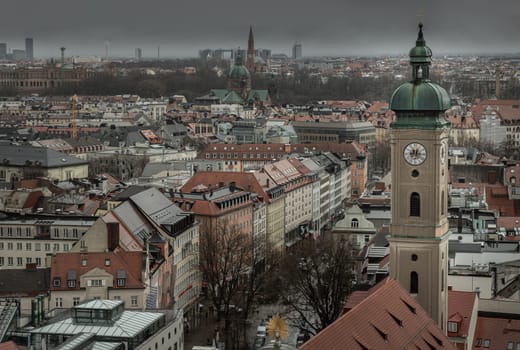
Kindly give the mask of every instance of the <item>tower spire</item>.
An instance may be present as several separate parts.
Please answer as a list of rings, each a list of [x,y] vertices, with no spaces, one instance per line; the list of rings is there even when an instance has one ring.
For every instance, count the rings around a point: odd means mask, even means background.
[[[248,44],[247,55],[246,66],[249,71],[251,73],[255,71],[255,59],[254,61],[255,56],[254,39],[253,35],[252,26],[250,26],[250,28],[248,40]]]

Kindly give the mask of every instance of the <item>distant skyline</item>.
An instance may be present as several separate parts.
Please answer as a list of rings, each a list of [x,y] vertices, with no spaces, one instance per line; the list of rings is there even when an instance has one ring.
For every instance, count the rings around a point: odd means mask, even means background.
[[[109,43],[109,57],[133,57],[136,47],[142,48],[144,58],[157,56],[157,47],[160,46],[161,57],[195,57],[202,48],[247,48],[248,26],[253,25],[256,48],[270,49],[275,53],[291,54],[292,45],[296,42],[302,43],[304,56],[334,55],[339,56],[384,55],[406,54],[415,40],[419,18],[424,24],[425,39],[436,55],[449,54],[475,54],[520,53],[520,6],[517,0],[429,0],[365,0],[361,1],[343,0],[267,0],[251,2],[228,0],[218,2],[199,0],[92,0],[81,2],[66,0],[1,0],[0,41],[7,43],[9,49],[24,49],[25,37],[34,37],[34,56],[40,58],[60,56],[60,46],[66,46],[66,56],[105,56],[105,43]]]

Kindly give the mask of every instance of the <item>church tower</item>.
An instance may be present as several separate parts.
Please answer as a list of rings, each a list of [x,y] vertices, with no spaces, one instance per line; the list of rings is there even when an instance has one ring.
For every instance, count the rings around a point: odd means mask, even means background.
[[[252,27],[251,25],[250,28],[248,40],[248,46],[247,53],[246,66],[249,71],[249,72],[254,73],[255,71],[255,54],[254,41]]]
[[[416,46],[410,50],[410,64],[412,68],[412,80],[397,88],[391,98],[390,107],[396,114],[396,120],[391,125],[392,216],[390,228],[390,260],[391,276],[401,283],[438,324],[441,329],[446,333],[447,310],[448,236],[447,201],[448,170],[447,165],[448,133],[450,125],[443,115],[450,106],[449,94],[440,86],[430,81],[429,74],[432,53],[424,39],[422,29],[423,25],[419,23],[419,30]]]
[[[228,90],[232,90],[236,92],[241,98],[245,100],[248,96],[251,89],[251,79],[250,74],[248,70],[244,65],[241,51],[237,49],[237,55],[236,53],[234,64],[231,68],[229,74],[228,73],[227,86]]]

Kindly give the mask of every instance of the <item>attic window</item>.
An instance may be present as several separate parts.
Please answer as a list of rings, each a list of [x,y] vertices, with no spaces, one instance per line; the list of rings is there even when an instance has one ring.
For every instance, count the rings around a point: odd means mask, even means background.
[[[483,343],[483,347],[486,348],[490,348],[490,339],[485,339]]]
[[[386,343],[388,340],[388,334],[383,331],[373,324],[371,324],[372,326],[379,334],[383,339]]]
[[[448,332],[457,332],[458,330],[458,326],[457,322],[455,322],[449,321],[448,324]]]
[[[83,266],[87,266],[87,259],[82,259],[81,264]]]
[[[55,277],[53,280],[53,286],[56,287],[60,287],[61,285],[61,279],[59,277]]]
[[[429,334],[434,338],[438,345],[442,347],[443,345],[443,341],[430,331],[429,330]]]
[[[360,346],[362,350],[369,350],[370,348],[368,347],[359,340],[356,338],[354,338],[354,339],[359,346]]]
[[[105,261],[105,266],[110,266],[111,263],[110,258],[106,258]]]
[[[405,301],[406,300],[401,299],[401,300],[408,308],[412,313],[416,314],[416,308],[412,306],[412,305]]]
[[[397,317],[393,314],[387,311],[388,313],[392,318],[399,326],[400,327],[402,328],[403,326],[403,321]]]

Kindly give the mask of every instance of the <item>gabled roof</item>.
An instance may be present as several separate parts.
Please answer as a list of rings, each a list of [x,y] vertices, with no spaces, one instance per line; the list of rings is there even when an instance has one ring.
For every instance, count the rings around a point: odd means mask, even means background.
[[[114,282],[113,288],[140,289],[144,288],[144,284],[141,280],[143,253],[139,252],[115,251],[117,252],[101,252],[79,253],[72,252],[55,254],[51,260],[51,279],[60,278],[61,284],[59,287],[52,285],[52,290],[60,290],[64,291],[80,289],[80,285],[77,281],[75,288],[69,288],[67,284],[67,279],[73,279],[79,281],[79,279],[82,275],[86,274],[95,269],[100,269],[111,275],[116,279],[119,271],[125,271],[126,282],[124,287],[117,286]],[[107,265],[106,259],[109,259],[109,264]],[[82,262],[86,259],[86,263]]]
[[[301,350],[309,350],[382,349],[456,349],[435,323],[415,300],[400,285],[396,280],[386,279],[377,286],[375,291],[345,314],[300,347]]]

